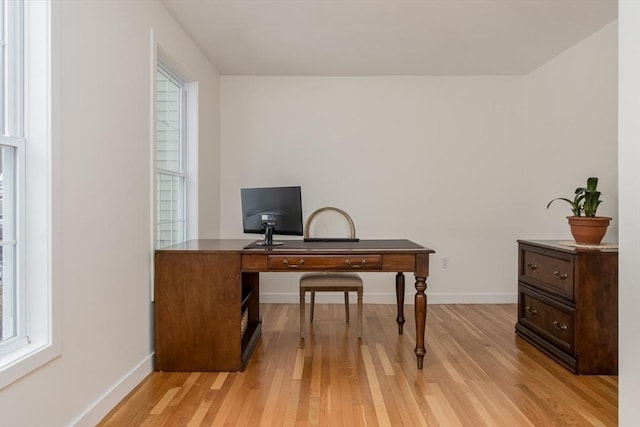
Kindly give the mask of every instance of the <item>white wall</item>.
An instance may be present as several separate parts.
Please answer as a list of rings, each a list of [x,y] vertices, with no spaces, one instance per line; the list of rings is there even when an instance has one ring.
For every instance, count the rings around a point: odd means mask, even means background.
[[[221,157],[222,235],[228,237],[242,236],[239,188],[246,186],[301,184],[303,191],[303,213],[305,217],[319,207],[332,205],[346,210],[353,218],[360,238],[408,238],[432,247],[437,251],[430,279],[430,294],[483,293],[501,296],[512,292],[510,269],[500,267],[513,250],[518,227],[518,220],[494,221],[496,213],[513,218],[519,206],[502,202],[503,195],[510,191],[511,177],[519,171],[516,163],[496,159],[497,151],[509,158],[515,157],[518,149],[516,126],[519,108],[521,80],[517,78],[337,77],[225,77],[221,78]],[[296,299],[295,276],[265,276],[262,291],[266,301],[273,293],[288,293]],[[370,275],[365,300],[384,301],[386,297],[377,294],[392,294],[393,274],[386,277]],[[486,251],[498,251],[494,263],[474,254]],[[470,274],[492,276],[493,280],[482,284],[468,278]],[[450,266],[447,271],[437,267],[439,258],[450,256]]]
[[[619,343],[620,347],[619,368],[619,425],[625,427],[640,426],[640,412],[637,407],[640,400],[640,363],[638,357],[640,353],[640,324],[638,320],[638,310],[640,306],[640,288],[637,281],[640,276],[640,224],[640,175],[638,167],[640,160],[640,78],[640,3],[633,1],[619,1],[619,65],[620,69],[619,100],[619,142],[620,233],[619,298]]]
[[[563,196],[572,199],[574,189],[585,184],[588,176],[599,176],[598,186],[602,193],[598,215],[611,216],[613,220],[604,241],[617,241],[618,213],[617,154],[617,23],[614,22],[525,77],[525,118],[523,122],[523,140],[528,149],[522,153],[521,170],[522,180],[518,181],[532,203],[531,208],[536,209],[530,216],[530,236],[547,238],[570,237],[565,217],[571,214],[568,203],[557,202],[547,211],[540,211],[537,207],[546,205],[551,198]]]
[[[516,302],[516,238],[570,238],[565,217],[570,211],[559,206],[547,212],[546,203],[553,197],[568,196],[592,174],[600,176],[604,197],[601,213],[617,216],[616,151],[616,27],[612,24],[526,77],[221,77],[221,236],[242,237],[239,189],[246,186],[302,185],[304,217],[321,206],[334,205],[351,213],[361,238],[409,238],[437,250],[432,259],[428,293],[430,302]],[[264,301],[296,301],[296,275],[265,275],[261,292]],[[392,276],[370,275],[365,300],[371,302],[394,302]],[[449,256],[449,268],[441,268],[442,256]],[[607,239],[617,241],[615,223]],[[408,286],[409,296],[416,292]]]
[[[0,391],[0,411],[3,425],[14,427],[31,426],[93,425],[151,370],[152,338],[152,306],[150,302],[151,204],[151,142],[153,125],[150,121],[151,104],[152,60],[151,27],[158,42],[198,81],[201,118],[199,124],[200,177],[201,234],[211,237],[218,233],[218,121],[219,78],[216,71],[179,27],[156,1],[115,2],[111,1],[59,2],[60,14],[56,27],[60,34],[59,59],[61,81],[53,83],[60,85],[60,170],[54,170],[60,181],[59,193],[53,195],[60,204],[58,255],[62,290],[62,356]]]

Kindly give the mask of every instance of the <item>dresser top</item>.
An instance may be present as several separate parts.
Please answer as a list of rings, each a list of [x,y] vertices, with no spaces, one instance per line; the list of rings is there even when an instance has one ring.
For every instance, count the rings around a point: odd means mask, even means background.
[[[517,240],[518,244],[523,244],[560,251],[573,254],[587,252],[617,253],[618,249],[617,244],[604,242],[603,244],[597,246],[593,245],[576,245],[575,242],[564,240]]]

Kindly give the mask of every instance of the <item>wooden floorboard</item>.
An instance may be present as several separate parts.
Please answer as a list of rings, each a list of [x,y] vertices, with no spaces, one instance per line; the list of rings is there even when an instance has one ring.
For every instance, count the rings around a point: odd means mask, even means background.
[[[618,376],[575,376],[515,335],[516,305],[428,305],[424,369],[417,371],[415,354],[415,328],[411,307],[407,310],[404,336],[397,333],[395,306],[365,304],[363,338],[357,340],[357,323],[346,324],[343,305],[317,304],[314,323],[308,326],[305,341],[299,339],[298,304],[262,304],[263,333],[245,372],[219,373],[177,373],[153,372],[101,421],[100,426],[421,426],[617,426]]]

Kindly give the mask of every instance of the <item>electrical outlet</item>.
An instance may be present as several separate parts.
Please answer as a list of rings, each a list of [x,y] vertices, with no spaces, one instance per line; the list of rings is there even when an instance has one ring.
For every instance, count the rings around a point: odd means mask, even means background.
[[[443,256],[442,259],[442,268],[448,268],[449,264],[449,257],[447,256]]]

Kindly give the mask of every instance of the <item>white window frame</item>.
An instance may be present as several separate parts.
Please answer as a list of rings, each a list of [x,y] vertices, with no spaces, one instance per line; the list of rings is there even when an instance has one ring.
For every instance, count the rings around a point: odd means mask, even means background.
[[[0,358],[11,353],[28,344],[29,340],[29,326],[27,312],[28,307],[27,302],[25,261],[25,221],[20,220],[20,213],[24,212],[25,202],[25,138],[0,136],[0,141],[2,145],[13,148],[13,159],[8,159],[3,156],[4,189],[3,210],[5,224],[11,222],[14,235],[4,236],[0,246],[11,246],[15,248],[11,257],[3,258],[4,269],[3,274],[3,337],[13,329],[15,335],[0,344]],[[5,303],[9,300],[13,300],[15,304],[10,307]],[[11,286],[7,286],[7,282],[12,283]]]
[[[18,268],[21,297],[24,317],[20,326],[26,341],[12,351],[0,356],[0,390],[61,354],[61,333],[60,298],[57,262],[52,258],[60,252],[53,249],[58,243],[56,223],[59,217],[59,198],[53,198],[59,189],[58,130],[58,110],[52,104],[59,99],[59,67],[57,63],[59,39],[59,3],[48,0],[42,1],[24,1],[24,69],[23,77],[24,96],[22,104],[13,104],[24,109],[24,119],[19,126],[24,128],[23,141],[15,141],[20,159],[17,166],[18,188],[17,220]],[[15,126],[21,120],[11,119]]]
[[[158,218],[158,206],[159,202],[157,198],[158,192],[159,176],[162,175],[179,179],[178,209],[180,218],[176,221],[170,221],[179,223],[181,230],[179,233],[183,240],[172,240],[170,244],[174,244],[187,239],[188,219],[188,212],[187,205],[189,197],[188,192],[188,143],[187,123],[188,111],[188,94],[185,82],[172,71],[170,67],[158,60],[157,71],[171,82],[180,88],[180,98],[179,103],[180,119],[180,150],[177,170],[163,169],[157,167],[157,157],[154,163],[156,180],[155,192],[156,202],[154,207],[155,213],[154,218],[155,226],[155,247],[158,248],[159,238],[157,230],[162,221]],[[157,129],[156,127],[155,152],[156,156],[158,151]],[[156,125],[157,127],[157,115],[156,117]]]
[[[24,105],[25,92],[24,87],[24,35],[26,28],[24,6],[23,2],[0,0],[0,17],[3,21],[4,34],[0,34],[0,45],[4,80],[1,85],[3,94],[0,119],[0,143],[12,152],[10,157],[3,156],[3,220],[9,233],[4,235],[0,245],[4,248],[14,248],[9,257],[3,260],[3,286],[2,337],[11,336],[0,343],[0,357],[9,354],[28,343],[28,329],[26,311],[26,285],[24,265],[25,253],[25,224],[20,218],[24,212],[25,188],[25,144],[23,118],[25,114]]]

